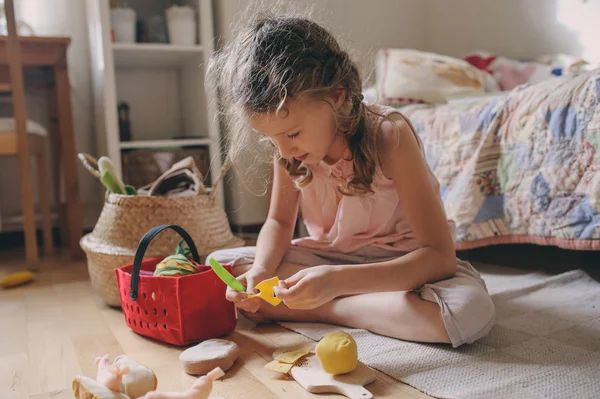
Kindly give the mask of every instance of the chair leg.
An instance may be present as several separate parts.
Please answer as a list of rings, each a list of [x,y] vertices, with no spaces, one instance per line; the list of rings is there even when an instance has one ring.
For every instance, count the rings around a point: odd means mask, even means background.
[[[31,179],[31,173],[30,157],[27,157],[27,161],[20,161],[20,168],[21,202],[23,217],[23,221],[25,240],[26,261],[30,264],[37,264],[39,261],[39,257],[36,233],[35,208],[32,184]],[[24,156],[23,152],[19,152],[19,158]]]
[[[26,104],[23,83],[21,53],[14,15],[14,5],[12,0],[4,1],[8,35],[6,43],[6,52],[9,68],[10,78],[12,89],[13,110],[16,126],[20,183],[25,239],[26,259],[29,264],[37,264],[39,260],[37,243],[33,189],[31,182],[31,163],[30,152],[26,127]]]
[[[58,225],[60,236],[60,242],[62,247],[67,247],[69,234],[68,229],[68,224],[66,212],[66,207],[62,198],[62,187],[63,183],[61,161],[62,157],[58,122],[56,91],[53,86],[48,92],[47,102],[49,106],[50,125],[49,126],[49,134],[51,153],[52,175],[54,200],[56,212],[58,216]]]
[[[36,156],[37,171],[38,191],[38,195],[42,219],[43,234],[44,250],[44,254],[49,257],[54,256],[54,251],[50,205],[49,175],[47,167],[46,147],[45,142],[40,147]]]
[[[60,242],[62,247],[68,247],[68,239],[69,235],[66,205],[63,200],[63,187],[64,181],[62,171],[62,167],[60,159],[61,155],[58,140],[54,140],[57,144],[54,148],[54,158],[52,162],[54,197],[55,205],[58,216],[58,224],[60,232]]]

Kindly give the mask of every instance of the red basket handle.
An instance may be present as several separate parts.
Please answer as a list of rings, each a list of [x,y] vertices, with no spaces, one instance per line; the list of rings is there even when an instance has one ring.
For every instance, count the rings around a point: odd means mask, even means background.
[[[193,240],[187,231],[178,225],[170,225],[166,224],[157,226],[148,231],[140,241],[137,248],[132,267],[130,289],[130,297],[134,302],[138,296],[139,274],[144,255],[151,241],[161,232],[166,229],[171,229],[177,232],[186,242],[191,252],[193,259],[196,263],[200,263],[200,260],[198,252]]]

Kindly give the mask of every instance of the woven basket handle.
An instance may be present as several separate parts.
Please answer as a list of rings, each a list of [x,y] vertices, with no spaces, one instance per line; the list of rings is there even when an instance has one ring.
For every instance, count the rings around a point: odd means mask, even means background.
[[[101,179],[101,175],[99,171],[98,164],[98,160],[89,154],[85,153],[80,153],[79,152],[78,157],[86,169],[94,176],[99,179]]]
[[[157,179],[152,184],[148,192],[148,196],[152,196],[162,183],[167,178],[173,173],[179,171],[189,171],[188,176],[194,180],[195,185],[198,189],[198,195],[206,194],[206,191],[202,182],[204,178],[202,174],[197,167],[192,157],[187,157],[179,161],[174,164]]]
[[[78,157],[86,169],[94,176],[100,180],[101,176],[98,167],[97,159],[90,155],[85,153],[79,153]],[[161,182],[171,173],[175,170],[181,169],[187,165],[188,160],[184,159],[174,165],[157,180],[153,184],[148,193],[150,197]],[[215,189],[222,181],[232,164],[231,158],[227,157],[222,167],[221,172],[213,185],[209,196],[211,199],[215,197],[217,193]],[[194,164],[190,169],[191,169],[196,177],[200,183],[201,181],[202,174]]]
[[[176,163],[167,171],[153,183],[147,195],[151,196],[163,180],[176,170],[187,169],[192,171],[198,187],[203,187],[201,183],[203,179],[202,174],[196,166],[191,156]],[[221,169],[221,172],[212,186],[209,194],[209,198],[213,199],[217,193],[215,189],[221,182],[224,178],[232,163],[228,156]],[[199,190],[198,194],[201,195],[207,193],[203,190]]]
[[[212,190],[209,196],[211,199],[215,197],[216,193],[217,193],[215,189],[220,183],[224,178],[232,163],[230,158],[228,157],[227,157],[222,167],[220,175],[218,177],[215,182],[212,186]]]
[[[130,293],[130,297],[134,302],[138,296],[139,275],[141,266],[146,250],[153,239],[164,230],[171,229],[177,232],[186,242],[192,254],[193,259],[196,263],[200,263],[200,260],[198,252],[193,240],[187,231],[178,225],[170,225],[166,224],[157,226],[148,231],[140,241],[137,248],[133,263],[131,275]]]

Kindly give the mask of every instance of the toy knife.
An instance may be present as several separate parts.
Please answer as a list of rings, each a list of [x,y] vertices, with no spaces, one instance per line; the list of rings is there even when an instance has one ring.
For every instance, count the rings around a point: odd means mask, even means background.
[[[215,273],[225,284],[239,292],[245,292],[246,290],[244,286],[231,274],[217,261],[213,258],[209,258],[209,263],[211,267]]]

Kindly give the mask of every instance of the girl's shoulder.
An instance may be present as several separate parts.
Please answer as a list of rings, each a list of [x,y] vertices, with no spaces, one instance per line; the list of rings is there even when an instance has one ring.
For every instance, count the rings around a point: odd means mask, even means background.
[[[377,142],[384,145],[389,144],[389,140],[397,138],[399,134],[410,132],[416,134],[415,130],[411,123],[398,109],[388,106],[377,104],[365,104],[366,109],[365,118],[366,128],[377,137]]]
[[[365,104],[366,112],[366,122],[369,124],[375,124],[375,126],[368,126],[371,128],[375,127],[379,128],[382,122],[387,119],[394,114],[401,115],[399,110],[390,106],[373,103],[374,104]]]
[[[376,144],[377,158],[379,169],[385,178],[390,179],[391,173],[390,168],[394,163],[394,159],[400,156],[407,157],[413,154],[424,158],[424,148],[421,140],[410,120],[403,115],[399,110],[388,106],[378,105],[368,105],[367,118],[367,127],[376,136]]]
[[[403,115],[398,109],[392,107],[379,104],[365,104],[367,109],[365,121],[367,129],[376,137],[378,152],[383,151],[388,151],[392,148],[396,147],[403,136],[407,136],[410,138],[416,138],[420,148],[421,142],[410,120]]]

